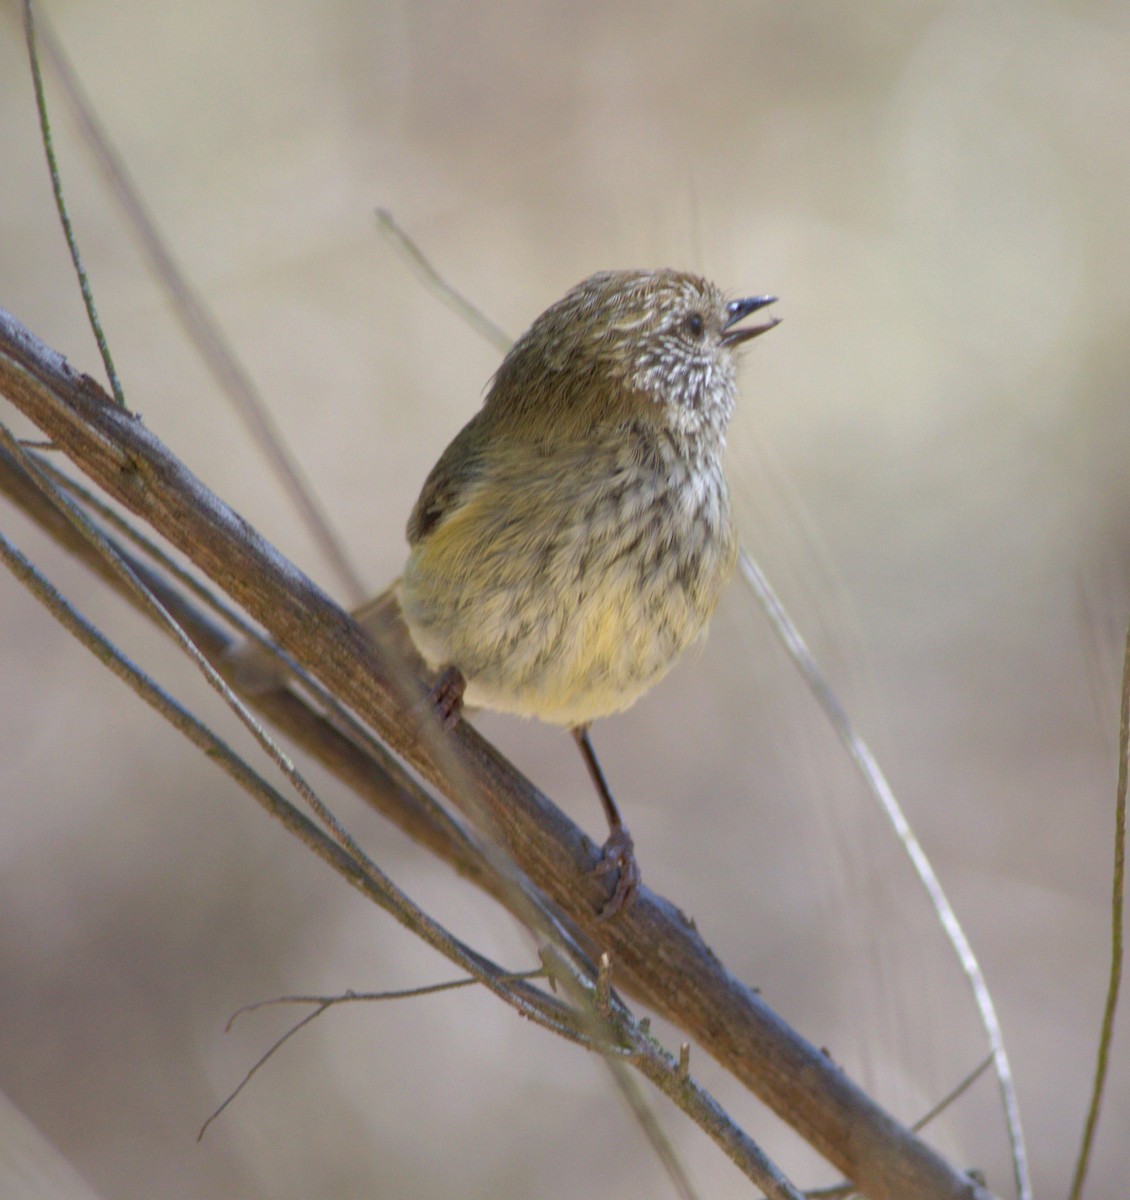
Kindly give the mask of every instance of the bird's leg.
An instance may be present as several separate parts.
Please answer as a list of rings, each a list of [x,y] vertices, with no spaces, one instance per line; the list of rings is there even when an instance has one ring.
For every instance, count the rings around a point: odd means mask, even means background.
[[[589,738],[587,725],[580,725],[571,730],[605,810],[610,832],[602,850],[601,860],[593,870],[593,874],[604,874],[616,871],[618,875],[613,891],[598,913],[597,921],[604,921],[616,915],[630,900],[640,883],[640,871],[634,855],[633,840],[621,817]]]
[[[460,720],[466,683],[464,677],[457,667],[449,666],[439,676],[430,692],[429,699],[444,729],[451,731]]]

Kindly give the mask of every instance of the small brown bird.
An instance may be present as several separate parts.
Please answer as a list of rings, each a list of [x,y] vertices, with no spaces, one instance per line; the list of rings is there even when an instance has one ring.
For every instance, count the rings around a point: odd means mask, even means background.
[[[448,446],[427,479],[407,525],[410,554],[399,587],[400,606],[415,646],[429,666],[442,673],[434,695],[447,724],[457,721],[461,703],[531,716],[572,729],[604,805],[611,830],[598,871],[619,874],[601,917],[618,912],[639,881],[632,844],[588,740],[590,722],[627,708],[666,673],[682,650],[701,635],[734,568],[737,546],[721,456],[736,394],[734,350],[779,322],[741,326],[743,319],[774,301],[769,295],[728,301],[715,285],[695,275],[666,269],[601,272],[583,281],[538,317],[505,357],[482,407]]]
[[[440,675],[432,696],[446,726],[457,723],[463,703],[539,718],[571,729],[605,808],[610,830],[597,871],[618,875],[600,918],[620,911],[640,879],[633,846],[588,738],[591,721],[625,709],[661,678],[686,646],[701,636],[735,565],[737,545],[722,462],[726,429],[736,397],[734,351],[779,322],[743,326],[744,318],[775,301],[770,295],[728,301],[715,285],[693,274],[664,269],[601,272],[586,279],[539,316],[503,359],[482,407],[447,447],[426,480],[406,528],[410,551],[402,579],[353,615],[379,640],[395,635],[401,617],[421,658]],[[228,655],[233,678],[245,691],[264,691],[285,682],[285,670],[250,643]]]

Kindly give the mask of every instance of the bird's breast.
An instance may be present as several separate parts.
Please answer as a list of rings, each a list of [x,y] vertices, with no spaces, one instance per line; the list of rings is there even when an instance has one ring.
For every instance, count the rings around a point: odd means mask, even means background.
[[[459,508],[412,550],[401,587],[405,616],[417,646],[434,667],[457,665],[467,680],[467,702],[566,724],[580,724],[627,707],[667,671],[682,649],[702,633],[733,568],[736,550],[725,481],[719,461],[689,462],[673,454],[642,455],[619,448],[541,460],[485,477]]]

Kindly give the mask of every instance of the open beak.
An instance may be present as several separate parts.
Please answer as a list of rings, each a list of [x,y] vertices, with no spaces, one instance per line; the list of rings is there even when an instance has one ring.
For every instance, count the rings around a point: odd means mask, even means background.
[[[773,296],[760,296],[731,301],[727,306],[728,317],[723,327],[722,343],[731,348],[766,332],[780,323],[780,318],[774,318],[762,324],[738,328],[734,327],[747,316],[775,302],[777,298]]]

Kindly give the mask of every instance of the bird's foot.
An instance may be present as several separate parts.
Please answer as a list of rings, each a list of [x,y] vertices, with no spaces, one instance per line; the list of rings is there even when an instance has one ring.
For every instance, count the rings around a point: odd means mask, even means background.
[[[462,713],[464,692],[466,687],[466,681],[457,667],[448,667],[439,676],[430,692],[429,700],[444,730],[452,730],[458,723]]]
[[[616,881],[611,893],[598,912],[596,921],[603,922],[614,917],[628,905],[637,891],[641,881],[641,873],[635,857],[633,840],[627,828],[618,824],[612,830],[602,848],[601,857],[596,866],[591,869],[590,874],[601,875],[617,872]]]

